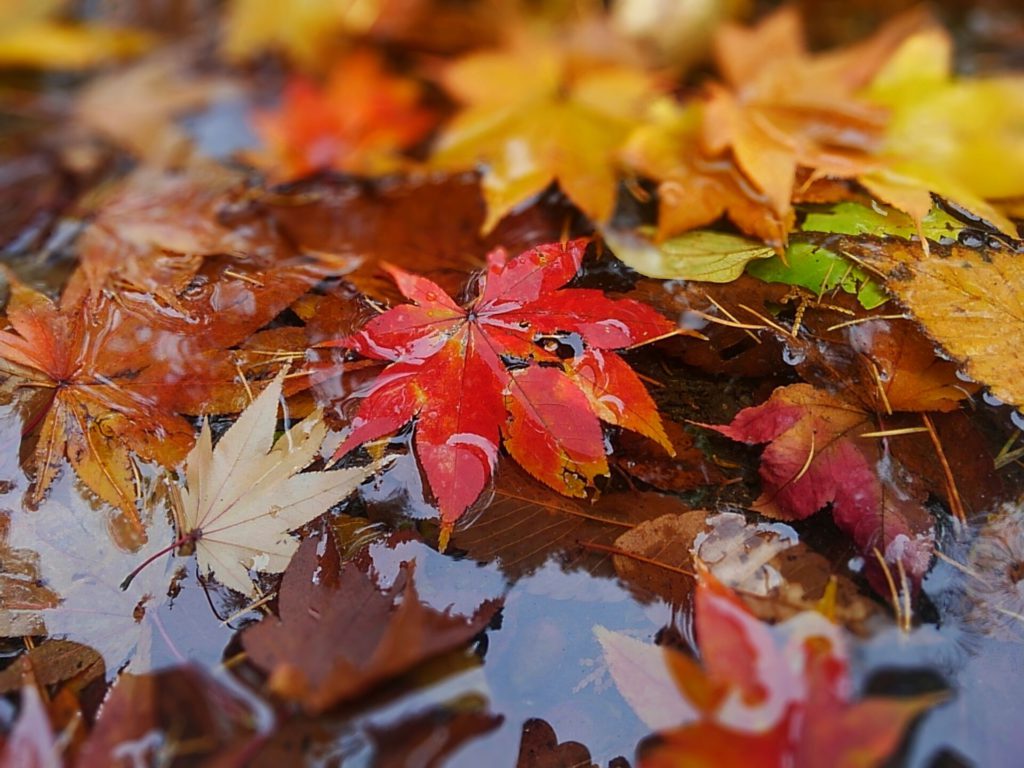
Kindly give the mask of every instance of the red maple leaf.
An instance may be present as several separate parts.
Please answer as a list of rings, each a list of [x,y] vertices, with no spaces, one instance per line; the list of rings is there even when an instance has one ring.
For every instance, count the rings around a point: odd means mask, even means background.
[[[614,351],[678,332],[675,326],[652,309],[633,300],[612,300],[598,290],[561,288],[577,274],[588,241],[583,239],[533,248],[510,260],[503,249],[492,251],[475,300],[462,308],[433,281],[385,265],[404,296],[414,302],[389,310],[349,337],[324,344],[351,348],[364,356],[390,363],[364,394],[348,435],[334,456],[339,458],[361,444],[393,433],[415,418],[414,447],[441,512],[443,548],[454,523],[476,499],[491,478],[502,439],[507,450],[530,474],[565,495],[583,497],[596,476],[609,472],[600,420],[644,434],[672,451],[653,401],[629,366]]]
[[[673,649],[665,648],[665,663],[691,711],[684,724],[660,734],[657,741],[640,752],[640,768],[680,768],[684,766],[754,766],[762,768],[825,766],[863,766],[879,764],[898,746],[909,723],[942,698],[933,694],[899,698],[870,697],[854,701],[845,644],[837,628],[816,612],[804,612],[774,628],[760,623],[732,592],[702,568],[696,593],[695,620],[701,663]]]

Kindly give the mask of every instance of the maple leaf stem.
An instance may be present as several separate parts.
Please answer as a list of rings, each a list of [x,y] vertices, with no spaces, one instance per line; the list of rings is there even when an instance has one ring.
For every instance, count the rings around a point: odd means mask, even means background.
[[[178,538],[170,544],[149,556],[139,565],[129,573],[119,585],[121,590],[127,590],[135,578],[148,566],[161,557],[184,545],[198,540],[200,533],[196,531],[192,531]]]

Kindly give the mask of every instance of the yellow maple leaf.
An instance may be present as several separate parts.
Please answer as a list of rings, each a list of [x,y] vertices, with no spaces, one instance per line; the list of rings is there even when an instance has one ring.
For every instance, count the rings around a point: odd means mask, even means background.
[[[439,139],[432,159],[435,166],[447,169],[464,169],[483,164],[483,188],[488,210],[483,230],[488,231],[515,206],[542,192],[553,180],[591,218],[604,221],[612,214],[618,178],[615,156],[657,91],[655,80],[643,70],[574,49],[570,44],[558,45],[546,38],[520,36],[504,49],[469,55],[458,60],[445,71],[443,82],[450,93],[464,105]]]
[[[908,38],[870,85],[865,95],[891,111],[880,154],[886,165],[858,179],[877,197],[899,208],[919,221],[931,210],[931,192],[943,196],[1015,236],[1017,231],[1009,219],[988,201],[1024,195],[1024,78],[1007,76],[960,79],[952,78],[952,42],[945,29],[928,28]]]
[[[379,0],[292,0],[285,4],[269,0],[231,0],[226,16],[222,47],[227,58],[236,61],[248,59],[267,50],[282,53],[303,67],[314,68],[321,61],[335,39],[346,34],[356,34],[367,31],[377,19],[379,12]]]
[[[52,19],[67,4],[62,0],[0,0],[0,67],[23,67],[37,69],[83,69],[113,59],[127,58],[143,52],[150,45],[150,37],[143,32],[93,24],[78,24]]]

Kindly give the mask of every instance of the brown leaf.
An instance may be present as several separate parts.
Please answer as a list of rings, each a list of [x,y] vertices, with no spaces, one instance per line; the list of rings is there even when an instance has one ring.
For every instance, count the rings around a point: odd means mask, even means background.
[[[604,494],[594,502],[567,498],[539,484],[510,462],[503,462],[498,468],[494,501],[466,528],[456,530],[452,538],[453,548],[467,551],[468,556],[479,562],[497,561],[503,572],[511,578],[518,578],[533,572],[550,559],[555,559],[563,565],[581,565],[593,574],[610,571],[608,556],[604,549],[611,545],[617,536],[645,520],[687,508],[678,498],[650,492],[624,492]]]
[[[199,667],[185,666],[152,675],[122,675],[107,695],[91,735],[83,746],[75,768],[132,768],[139,764],[155,764],[168,754],[183,760],[187,754],[188,764],[224,768],[241,768],[248,763],[254,744],[270,726],[271,713],[250,694],[240,695],[243,690],[234,683],[228,688]]]
[[[80,676],[81,683],[86,685],[88,680],[102,678],[105,672],[103,657],[90,647],[67,640],[49,639],[39,645],[33,647],[20,657],[30,662],[37,684],[49,686],[55,685]],[[5,694],[18,689],[22,684],[21,662],[8,667],[0,672],[0,693]]]
[[[642,595],[655,594],[677,605],[685,605],[691,599],[697,558],[724,584],[734,590],[755,615],[766,621],[784,620],[804,610],[830,610],[834,620],[856,630],[863,630],[866,621],[878,613],[875,603],[863,595],[849,578],[836,574],[829,561],[797,539],[796,531],[776,523],[750,523],[737,513],[710,514],[699,510],[679,515],[668,515],[643,523],[618,538],[614,546],[624,554],[612,556],[617,573]],[[822,602],[833,581],[835,595],[828,605]]]
[[[617,448],[612,455],[615,465],[630,476],[664,492],[679,493],[703,486],[720,484],[724,479],[720,469],[709,461],[702,451],[694,445],[693,437],[679,424],[671,421],[663,421],[665,431],[674,450],[674,455],[670,456],[647,439],[635,433],[623,431],[617,438]]]
[[[437,707],[415,714],[383,727],[369,726],[369,737],[375,747],[373,768],[407,768],[412,765],[424,768],[438,768],[447,764],[453,753],[469,741],[498,727],[505,719],[500,715],[493,715],[483,709],[480,702],[460,702],[458,707]]]
[[[587,748],[582,744],[572,741],[560,743],[552,726],[543,720],[534,718],[526,721],[523,726],[516,768],[597,768]]]
[[[303,542],[284,575],[280,591],[279,618],[269,618],[242,633],[242,643],[253,663],[270,675],[269,685],[279,696],[300,701],[308,712],[319,712],[362,694],[380,684],[405,673],[422,662],[464,646],[485,628],[500,606],[497,601],[487,601],[469,618],[436,611],[420,603],[413,581],[413,565],[404,565],[391,587],[383,591],[376,583],[372,572],[349,562],[339,570],[337,552],[329,546],[322,557],[317,555],[323,541],[312,537]]]
[[[486,213],[477,175],[467,174],[385,179],[378,182],[360,182],[349,179],[319,178],[269,190],[250,212],[255,216],[269,215],[289,240],[308,252],[321,253],[352,261],[357,268],[347,278],[365,292],[381,298],[400,299],[392,283],[378,270],[381,260],[429,275],[447,289],[460,290],[466,273],[483,267],[485,254],[500,244],[512,253],[560,238],[568,225],[577,222],[577,216],[568,206],[535,205],[509,216],[486,238],[478,234]]]

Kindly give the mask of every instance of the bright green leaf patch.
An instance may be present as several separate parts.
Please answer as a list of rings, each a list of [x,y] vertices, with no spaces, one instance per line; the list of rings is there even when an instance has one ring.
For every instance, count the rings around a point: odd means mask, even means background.
[[[882,288],[872,280],[870,274],[843,257],[825,248],[808,243],[792,243],[787,250],[785,263],[777,256],[749,264],[747,268],[748,273],[766,282],[774,282],[803,287],[820,294],[838,288],[857,296],[858,301],[866,309],[873,309],[885,303],[887,296]]]
[[[866,235],[881,237],[888,236],[910,239],[918,237],[918,232],[911,217],[895,209],[879,206],[871,207],[852,202],[841,202],[827,210],[808,213],[802,227],[802,231],[844,234],[853,236]],[[922,222],[922,232],[927,239],[938,242],[946,238],[955,238],[964,227],[963,223],[938,208],[933,208]]]
[[[607,231],[604,236],[618,258],[638,272],[649,277],[661,279],[679,279],[718,283],[725,283],[737,279],[751,261],[767,259],[776,254],[772,248],[753,240],[730,234],[707,230],[695,230],[656,244],[639,233]]]

